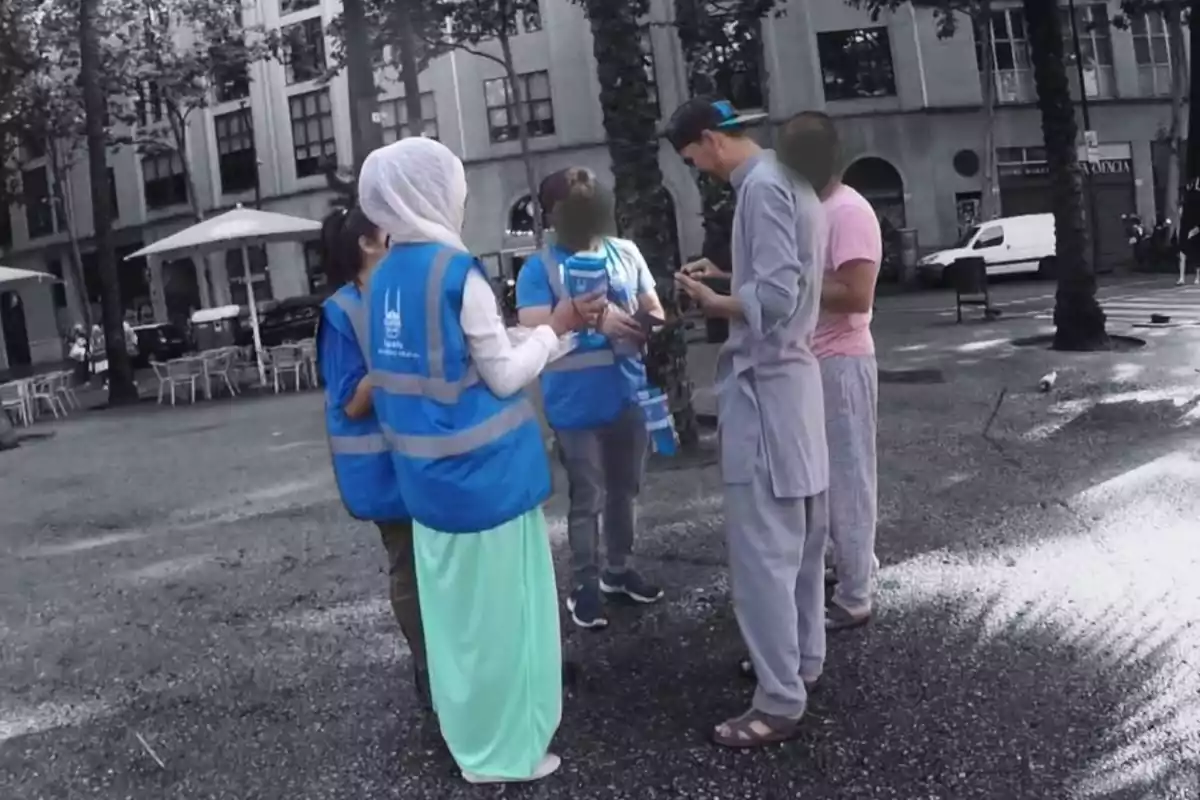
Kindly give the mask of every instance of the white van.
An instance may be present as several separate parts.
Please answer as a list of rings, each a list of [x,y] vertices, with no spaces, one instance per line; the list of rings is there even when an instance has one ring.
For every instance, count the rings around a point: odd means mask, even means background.
[[[1001,218],[972,226],[952,248],[936,252],[925,257],[918,263],[918,274],[927,281],[946,282],[947,268],[959,258],[972,257],[984,257],[988,276],[1028,273],[1035,273],[1047,277],[1053,274],[1056,245],[1054,216],[1048,213]]]

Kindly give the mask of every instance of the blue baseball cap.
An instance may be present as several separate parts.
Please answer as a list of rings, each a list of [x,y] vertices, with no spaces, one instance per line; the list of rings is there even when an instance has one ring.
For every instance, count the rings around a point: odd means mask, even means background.
[[[666,127],[666,138],[677,151],[699,141],[705,131],[728,132],[739,132],[747,127],[761,122],[767,118],[767,113],[740,113],[727,99],[695,98],[681,105],[672,115]]]

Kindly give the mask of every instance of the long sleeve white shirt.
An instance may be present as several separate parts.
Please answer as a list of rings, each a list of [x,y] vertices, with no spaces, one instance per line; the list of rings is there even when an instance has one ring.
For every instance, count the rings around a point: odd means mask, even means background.
[[[539,376],[547,364],[571,351],[574,346],[574,336],[558,337],[549,324],[531,328],[506,328],[497,306],[495,293],[485,277],[473,270],[468,275],[464,285],[463,300],[460,321],[472,360],[485,384],[499,397],[508,397],[518,392]]]

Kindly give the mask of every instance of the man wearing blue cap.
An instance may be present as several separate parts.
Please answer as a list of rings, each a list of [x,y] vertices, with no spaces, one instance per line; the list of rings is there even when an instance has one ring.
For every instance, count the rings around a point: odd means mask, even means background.
[[[751,710],[714,728],[715,743],[736,748],[756,747],[794,738],[807,705],[807,692],[820,676],[825,656],[824,593],[824,552],[828,535],[826,493],[829,481],[821,371],[811,348],[819,310],[826,233],[821,203],[809,185],[776,163],[774,153],[760,147],[744,130],[765,115],[739,115],[728,102],[695,99],[678,108],[668,124],[667,138],[689,165],[732,184],[737,193],[732,245],[731,296],[719,295],[700,279],[724,275],[706,259],[684,266],[676,282],[709,316],[729,319],[731,331],[718,360],[716,385],[720,425],[720,454],[733,602],[758,682]]]

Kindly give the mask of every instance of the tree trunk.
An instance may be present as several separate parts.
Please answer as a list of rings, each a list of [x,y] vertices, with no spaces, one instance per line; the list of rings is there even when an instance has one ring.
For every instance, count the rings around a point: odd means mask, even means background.
[[[351,134],[354,174],[357,175],[366,156],[383,144],[381,125],[377,122],[378,104],[378,94],[372,56],[373,49],[363,0],[343,0],[343,16],[347,62],[347,82],[351,111]]]
[[[1164,208],[1160,210],[1172,233],[1178,234],[1180,195],[1180,179],[1183,169],[1183,109],[1188,90],[1188,58],[1183,29],[1181,7],[1175,2],[1169,2],[1162,9],[1167,29],[1169,49],[1172,64],[1171,85],[1171,104],[1168,137],[1169,156],[1165,180]]]
[[[1083,210],[1083,178],[1077,150],[1078,127],[1064,58],[1063,29],[1057,5],[1040,0],[1023,0],[1048,164],[1051,175],[1056,234],[1056,264],[1058,283],[1056,298],[1054,347],[1061,350],[1080,351],[1104,349],[1109,343],[1105,327],[1106,318],[1096,299],[1096,279],[1088,245],[1088,232]]]
[[[399,63],[400,80],[405,92],[405,105],[410,128],[414,135],[423,135],[423,115],[419,77],[421,70],[418,55],[418,42],[409,6],[402,2],[396,4],[395,11],[398,31]]]
[[[510,86],[510,113],[516,118],[518,129],[518,138],[530,200],[531,215],[536,246],[540,248],[543,243],[543,215],[538,196],[539,192],[534,161],[530,146],[524,90],[514,66],[510,37],[506,34],[500,34],[499,40],[505,72]]]
[[[659,164],[658,114],[652,102],[640,44],[640,21],[649,11],[647,0],[614,3],[609,0],[582,0],[593,34],[594,55],[601,90],[600,99],[614,178],[617,222],[621,235],[636,242],[657,280],[657,289],[668,316],[677,317],[680,313],[673,275],[678,262],[675,233],[676,223]],[[682,447],[693,450],[700,441],[687,365],[688,345],[681,326],[666,338],[652,340],[647,359],[648,371],[669,397]]]
[[[79,18],[80,54],[80,79],[84,102],[91,199],[93,207],[94,233],[98,256],[99,277],[102,291],[102,312],[108,363],[109,405],[135,403],[138,399],[138,392],[133,380],[132,363],[126,350],[119,279],[112,239],[106,156],[107,140],[104,122],[107,101],[102,83],[100,44],[100,32],[97,27],[99,0],[81,0]]]
[[[982,181],[980,214],[981,220],[990,220],[999,217],[999,196],[997,191],[995,129],[997,91],[996,82],[996,68],[994,46],[994,33],[992,25],[992,9],[990,0],[984,0],[980,6],[976,20],[976,32],[983,49],[982,70],[982,90],[984,133],[982,160]]]
[[[1200,0],[1190,0],[1189,33],[1190,49],[1193,56],[1190,60],[1189,115],[1187,140],[1184,203],[1180,228],[1179,243],[1191,258],[1195,258],[1187,244],[1191,233],[1200,227],[1200,97],[1196,94],[1200,86],[1200,59],[1194,55],[1200,52]]]
[[[91,309],[82,264],[82,260],[73,211],[73,206],[68,197],[69,182],[66,175],[70,165],[65,165],[57,143],[52,141],[47,143],[47,150],[54,186],[54,195],[58,214],[67,235],[69,244],[69,255],[67,262],[75,302],[78,306],[75,322],[83,325],[85,330],[90,332],[92,325]]]

